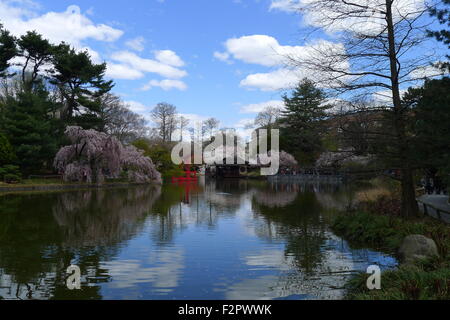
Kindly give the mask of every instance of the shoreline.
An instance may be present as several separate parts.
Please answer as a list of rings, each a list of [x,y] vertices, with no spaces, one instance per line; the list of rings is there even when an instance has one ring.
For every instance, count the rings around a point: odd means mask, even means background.
[[[116,183],[94,184],[56,184],[28,185],[20,185],[12,187],[10,186],[0,186],[0,195],[4,194],[13,193],[31,192],[48,191],[63,191],[67,190],[90,189],[98,189],[117,188],[124,187],[141,186],[146,185],[151,186],[155,184],[149,183],[136,183],[118,182]]]
[[[435,240],[440,256],[433,258],[428,258],[422,261],[418,261],[412,265],[401,263],[396,269],[383,271],[381,275],[383,280],[382,290],[369,291],[366,286],[368,275],[364,273],[355,274],[346,284],[346,295],[344,300],[385,300],[398,299],[402,300],[411,299],[415,300],[430,299],[448,299],[450,292],[450,238],[448,238],[450,227],[444,223],[429,217],[421,217],[408,219],[365,211],[357,211],[353,212],[342,212],[338,214],[331,226],[332,231],[349,242],[352,247],[365,247],[398,257],[397,252],[404,238],[409,235],[419,234]]]

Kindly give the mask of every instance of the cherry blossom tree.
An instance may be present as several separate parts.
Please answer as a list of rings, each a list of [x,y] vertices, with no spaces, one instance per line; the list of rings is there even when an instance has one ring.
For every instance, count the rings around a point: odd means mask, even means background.
[[[280,162],[280,166],[283,167],[287,167],[292,168],[298,166],[298,163],[296,159],[290,154],[284,151],[281,151],[279,155]]]
[[[133,147],[124,147],[116,138],[94,130],[84,130],[80,127],[70,126],[66,128],[65,133],[71,144],[60,149],[55,158],[54,163],[55,168],[62,174],[65,181],[81,181],[91,183],[103,183],[106,176],[112,178],[118,178],[123,171],[131,182],[151,182],[149,181],[161,182],[161,177],[150,158],[143,156],[143,154]]]

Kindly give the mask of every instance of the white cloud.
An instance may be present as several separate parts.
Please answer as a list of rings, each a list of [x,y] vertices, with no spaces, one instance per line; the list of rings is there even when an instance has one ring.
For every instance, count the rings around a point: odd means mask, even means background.
[[[411,72],[410,74],[410,78],[413,79],[420,79],[431,78],[441,76],[445,74],[445,72],[441,69],[431,65],[427,66],[420,67]]]
[[[306,76],[292,70],[282,68],[272,72],[252,74],[248,76],[239,83],[241,87],[255,88],[264,91],[275,91],[293,88],[297,85],[300,80]]]
[[[228,59],[231,55],[234,59],[248,63],[271,67],[289,64],[292,57],[298,60],[303,58],[317,55],[319,49],[330,47],[331,50],[344,50],[343,45],[324,40],[320,40],[308,43],[303,46],[288,46],[280,45],[276,38],[266,35],[252,35],[229,39],[225,43],[226,52],[215,54],[218,59],[220,57]]]
[[[127,51],[121,51],[112,54],[111,58],[115,61],[128,65],[134,69],[143,72],[155,73],[168,78],[173,78],[178,79],[186,76],[187,75],[186,71],[176,68],[170,65],[165,64],[155,60],[142,58],[138,56],[134,53]]]
[[[123,31],[114,28],[104,24],[95,24],[85,15],[81,12],[79,7],[74,5],[70,6],[63,12],[50,12],[40,15],[35,12],[36,7],[32,2],[3,1],[0,4],[0,19],[5,28],[9,30],[13,34],[17,36],[24,34],[28,31],[35,30],[54,43],[58,43],[64,41],[72,45],[77,48],[82,48],[84,40],[91,39],[99,41],[110,42],[116,41],[123,35]],[[19,8],[15,3],[21,4]]]
[[[283,46],[273,37],[265,35],[253,35],[230,39],[225,42],[226,52],[214,55],[223,60],[229,60],[231,57],[237,60],[247,63],[255,64],[267,67],[277,67],[277,69],[264,73],[249,74],[240,84],[242,87],[255,88],[265,91],[274,91],[293,88],[302,78],[309,78],[315,80],[320,80],[320,75],[314,70],[303,67],[295,66],[288,68],[286,66],[292,64],[292,61],[300,61],[311,60],[317,62],[320,58],[319,52],[327,52],[334,51],[337,53],[342,53],[346,50],[342,44],[321,40],[305,44],[304,46]],[[339,67],[343,69],[347,69],[349,64],[343,63]]]
[[[136,51],[141,52],[144,50],[145,39],[142,37],[136,37],[138,38],[131,39],[126,42],[125,45],[132,49]]]
[[[149,112],[152,108],[141,103],[136,101],[131,100],[129,101],[125,101],[125,103],[129,108],[131,110],[134,112],[142,114],[146,112]]]
[[[232,64],[233,62],[229,60],[230,56],[231,55],[227,52],[221,52],[215,51],[213,55],[215,58],[219,60],[227,63]]]
[[[16,36],[20,36],[30,30],[35,30],[54,43],[65,41],[80,50],[87,50],[95,63],[102,63],[103,60],[98,52],[85,45],[84,41],[91,40],[106,42],[114,42],[123,35],[123,31],[104,24],[96,24],[88,18],[89,12],[82,13],[79,7],[74,5],[70,6],[63,12],[49,12],[42,14],[37,13],[37,5],[33,2],[26,0],[16,0],[12,1],[0,1],[0,20],[6,29]],[[106,75],[111,78],[133,80],[143,78],[145,72],[154,73],[170,79],[177,79],[187,76],[186,71],[178,69],[185,64],[173,51],[167,50],[155,51],[155,60],[142,58],[129,51],[114,52],[111,57],[112,61],[108,63]],[[145,39],[141,36],[125,42],[127,46],[137,51],[143,51]],[[182,83],[169,80],[164,80],[156,84],[166,90],[170,87],[176,87],[184,90],[186,86]]]
[[[267,108],[269,107],[273,107],[283,109],[285,106],[284,102],[280,100],[272,100],[268,101],[259,103],[246,105],[241,107],[240,112],[241,113],[247,114],[252,113],[258,113],[263,111]]]
[[[193,126],[195,125],[193,124],[198,124],[205,121],[209,119],[211,117],[195,114],[191,114],[181,113],[180,116],[182,116],[186,118],[190,121],[190,125]]]
[[[386,23],[382,12],[385,7],[385,0],[354,0],[347,3],[341,2],[337,3],[334,1],[322,2],[321,8],[313,6],[320,1],[314,0],[271,0],[270,10],[278,10],[288,12],[301,12],[305,23],[312,26],[323,28],[329,32],[344,31],[358,31],[378,33],[385,29]],[[397,0],[393,2],[393,15],[394,21],[398,21],[407,15],[411,18],[418,15],[420,11],[424,9],[425,4],[425,0]],[[350,10],[353,14],[344,14]],[[330,26],[329,22],[336,19]],[[344,15],[348,18],[342,19]]]
[[[234,128],[239,129],[247,129],[249,127],[254,126],[255,119],[251,118],[242,118],[244,119],[240,119],[234,126]]]
[[[159,87],[166,91],[168,91],[172,89],[177,89],[183,91],[187,89],[187,86],[183,81],[170,79],[165,79],[160,81],[156,80],[152,80],[143,87],[142,90],[145,91],[149,90],[154,87]]]
[[[169,50],[158,50],[160,51],[155,51],[155,57],[159,62],[175,67],[183,67],[185,64],[183,60],[173,51]]]
[[[227,60],[231,57],[238,60],[248,63],[257,64],[265,66],[273,66],[281,64],[286,59],[281,55],[284,53],[295,50],[295,47],[281,46],[275,38],[265,35],[253,35],[244,37],[228,39],[225,43],[226,52],[222,53],[216,53],[215,57],[222,60]]]
[[[116,79],[135,80],[144,77],[144,75],[141,71],[133,69],[126,65],[122,64],[108,63],[107,65],[106,76],[110,78]]]

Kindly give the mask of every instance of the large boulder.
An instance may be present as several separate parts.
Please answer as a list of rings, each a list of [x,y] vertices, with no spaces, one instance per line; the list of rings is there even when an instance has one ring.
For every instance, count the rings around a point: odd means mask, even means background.
[[[413,264],[419,260],[435,256],[438,256],[438,250],[436,244],[433,240],[426,237],[422,235],[410,235],[405,238],[402,243],[398,251],[401,262],[405,264]]]

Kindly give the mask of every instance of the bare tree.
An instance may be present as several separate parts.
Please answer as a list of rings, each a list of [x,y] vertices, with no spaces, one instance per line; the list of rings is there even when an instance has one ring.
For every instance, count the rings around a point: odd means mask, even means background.
[[[118,138],[120,142],[127,144],[139,138],[146,136],[148,131],[147,122],[144,117],[132,111],[129,106],[124,103],[118,96],[109,93],[101,96],[100,111],[100,116],[104,123],[104,129],[103,131]]]
[[[313,46],[310,52],[301,56],[288,56],[291,65],[312,71],[320,76],[315,80],[321,85],[335,90],[339,93],[353,92],[355,96],[379,93],[389,97],[388,108],[381,108],[380,111],[388,115],[391,130],[379,131],[375,133],[379,138],[383,137],[390,146],[391,156],[389,166],[399,171],[402,189],[402,215],[413,216],[418,213],[413,178],[413,167],[408,146],[408,137],[407,126],[408,108],[402,103],[401,90],[404,86],[424,78],[423,71],[435,58],[430,50],[422,51],[418,48],[428,40],[425,30],[430,21],[424,18],[428,8],[419,1],[391,0],[309,0],[301,9],[303,13],[308,15],[309,22],[315,26],[334,33],[340,43],[323,42]]]
[[[259,113],[258,114],[255,120],[255,125],[269,129],[269,130],[273,128],[273,126],[279,118],[281,114],[281,112],[280,108],[272,107],[269,106]]]
[[[157,125],[161,139],[165,142],[170,141],[172,133],[175,127],[175,120],[177,111],[175,106],[167,103],[158,103],[151,112],[151,116],[153,120]]]
[[[179,127],[180,131],[180,141],[183,141],[184,129],[185,131],[190,122],[190,120],[182,116],[180,116],[178,120]]]
[[[204,122],[204,126],[205,132],[209,134],[209,137],[211,140],[214,135],[214,131],[219,127],[220,123],[220,121],[215,118],[209,118]]]

